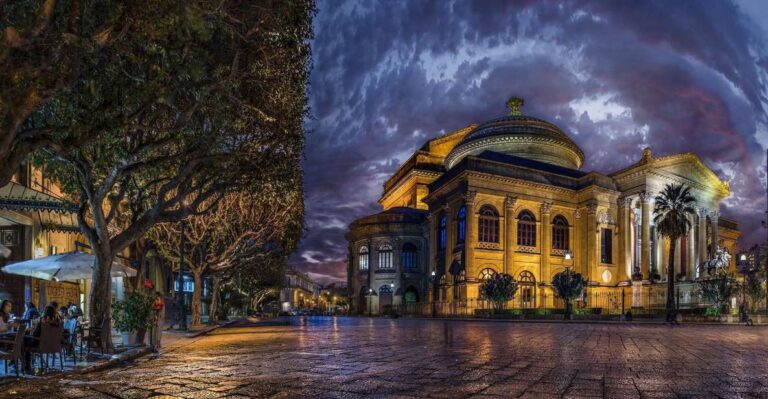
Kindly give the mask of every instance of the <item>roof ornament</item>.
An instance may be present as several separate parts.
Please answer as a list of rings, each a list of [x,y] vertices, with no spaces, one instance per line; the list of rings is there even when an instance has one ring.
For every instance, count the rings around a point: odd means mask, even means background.
[[[522,115],[520,109],[524,104],[524,100],[519,97],[513,96],[507,101],[506,105],[510,110],[509,115],[513,116],[517,116]]]
[[[647,163],[653,159],[652,152],[650,147],[646,147],[643,149],[643,153],[641,161],[643,163]]]

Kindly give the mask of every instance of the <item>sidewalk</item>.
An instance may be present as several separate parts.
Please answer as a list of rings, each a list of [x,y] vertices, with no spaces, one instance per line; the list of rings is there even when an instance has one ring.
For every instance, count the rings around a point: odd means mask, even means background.
[[[82,360],[78,359],[76,365],[71,357],[65,357],[63,371],[57,355],[55,367],[51,367],[47,372],[39,376],[22,374],[18,379],[37,379],[64,374],[81,374],[105,369],[139,358],[152,352],[147,345],[127,346],[116,346],[117,353],[105,354],[100,354],[97,349],[92,349],[90,354]],[[237,319],[213,326],[206,326],[198,330],[183,332],[169,330],[163,331],[163,352],[169,351],[192,342],[197,338],[218,328],[238,321]],[[9,365],[8,375],[4,373],[4,368],[0,363],[0,385],[16,380],[16,374]]]

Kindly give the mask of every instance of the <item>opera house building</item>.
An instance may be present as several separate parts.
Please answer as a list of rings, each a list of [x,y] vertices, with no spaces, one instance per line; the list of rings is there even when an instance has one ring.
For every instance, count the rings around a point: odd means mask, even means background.
[[[440,304],[440,309],[471,309],[482,305],[477,291],[481,281],[496,273],[509,273],[520,285],[508,308],[556,308],[561,305],[551,286],[552,276],[566,268],[582,274],[588,282],[588,294],[583,301],[591,307],[621,309],[648,305],[655,286],[664,291],[668,267],[673,267],[683,296],[689,295],[685,284],[699,277],[699,264],[711,258],[718,247],[733,254],[739,234],[736,222],[720,217],[718,204],[729,195],[729,185],[721,179],[694,153],[654,155],[649,148],[638,150],[636,162],[607,174],[580,169],[588,155],[556,124],[521,114],[522,99],[511,99],[509,115],[466,127],[426,141],[384,184],[380,212],[352,221],[348,231],[348,284],[353,312],[378,314],[390,307],[421,309],[416,305]],[[692,230],[676,245],[673,264],[669,264],[670,243],[656,232],[653,220],[653,198],[667,183],[686,184],[696,198],[696,215],[691,219]],[[729,268],[735,268],[733,256]]]

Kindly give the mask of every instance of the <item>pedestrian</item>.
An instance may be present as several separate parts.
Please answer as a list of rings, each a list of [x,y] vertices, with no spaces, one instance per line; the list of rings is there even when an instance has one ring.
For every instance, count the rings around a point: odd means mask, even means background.
[[[152,307],[153,311],[153,324],[150,339],[150,343],[154,356],[159,356],[162,345],[162,336],[165,314],[164,308],[165,310],[163,296],[160,292],[156,292]]]
[[[14,326],[12,319],[12,310],[13,304],[11,300],[3,300],[0,304],[0,333],[7,332],[10,328]]]
[[[76,304],[70,301],[67,306],[70,317],[70,318],[74,318],[81,317],[84,315],[82,309]]]

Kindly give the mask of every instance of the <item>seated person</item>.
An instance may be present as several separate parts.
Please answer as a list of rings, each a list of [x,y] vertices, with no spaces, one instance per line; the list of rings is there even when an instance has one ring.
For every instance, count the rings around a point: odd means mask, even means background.
[[[61,306],[58,310],[58,314],[60,321],[65,321],[69,318],[69,314],[68,309],[66,306]]]
[[[38,338],[41,336],[42,327],[44,324],[50,326],[57,326],[61,325],[61,321],[54,306],[48,305],[45,308],[39,322],[33,331],[32,336]],[[25,337],[25,345],[29,347],[39,347],[39,339],[35,339],[29,337]],[[31,352],[27,350],[25,357],[25,364],[27,367],[27,371],[31,371]]]
[[[8,300],[3,300],[0,304],[0,333],[8,332],[9,329],[14,326],[13,322],[11,321],[12,301]]]
[[[26,309],[22,317],[22,318],[26,320],[30,320],[35,319],[40,317],[40,313],[33,302],[27,302],[26,307]]]

